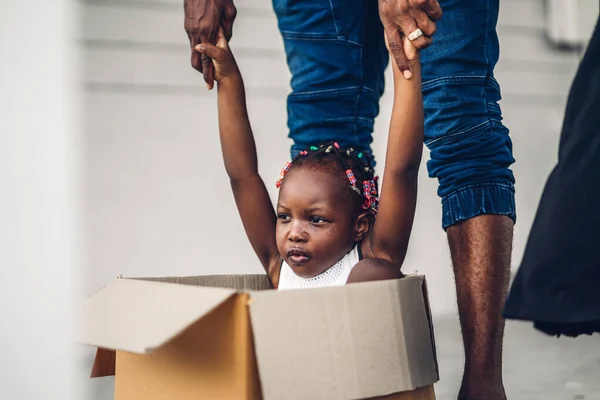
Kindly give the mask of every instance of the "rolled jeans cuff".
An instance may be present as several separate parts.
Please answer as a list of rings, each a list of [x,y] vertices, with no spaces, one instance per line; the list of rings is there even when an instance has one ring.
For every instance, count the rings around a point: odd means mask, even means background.
[[[442,199],[442,226],[444,230],[455,224],[480,215],[502,215],[507,216],[516,223],[516,214],[515,191],[513,186],[498,184],[479,184],[465,187],[458,190],[447,196]]]

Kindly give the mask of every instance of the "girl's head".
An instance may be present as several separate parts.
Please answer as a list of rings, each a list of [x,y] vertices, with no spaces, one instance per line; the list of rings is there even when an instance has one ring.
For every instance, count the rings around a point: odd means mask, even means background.
[[[368,234],[373,224],[378,204],[378,187],[369,156],[351,149],[340,149],[336,142],[304,151],[284,167],[277,185],[280,189],[277,210],[276,240],[279,252],[284,259],[297,275],[304,277],[316,276],[331,267]]]

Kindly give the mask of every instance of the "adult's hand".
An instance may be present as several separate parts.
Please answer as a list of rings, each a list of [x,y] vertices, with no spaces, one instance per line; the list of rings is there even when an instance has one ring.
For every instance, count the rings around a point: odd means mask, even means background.
[[[411,41],[413,45],[416,49],[421,50],[429,46],[433,42],[431,38],[436,30],[436,26],[435,21],[439,20],[442,16],[442,12],[441,7],[437,0],[378,0],[380,17],[383,24],[389,49],[399,68],[408,80],[412,76],[411,67],[404,51],[403,40],[403,36],[409,36],[418,29],[422,30],[423,35]]]
[[[195,47],[201,43],[205,43],[216,44],[219,31],[221,26],[228,42],[232,35],[232,28],[237,12],[232,0],[184,0],[184,11],[185,15],[184,26],[190,40],[191,54],[191,63],[194,68],[203,74],[206,83],[209,90],[213,88],[214,82],[214,67],[210,59],[205,55],[195,51]]]

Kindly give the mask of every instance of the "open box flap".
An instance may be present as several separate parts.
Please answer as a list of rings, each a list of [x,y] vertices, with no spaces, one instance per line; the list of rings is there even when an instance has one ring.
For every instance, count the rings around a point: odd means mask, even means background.
[[[342,398],[350,399],[367,398],[405,391],[433,384],[438,378],[428,314],[423,290],[424,276],[413,276],[397,280],[351,284],[339,287],[251,293],[250,312],[258,365],[265,400],[275,399]]]
[[[79,311],[80,325],[77,338],[78,342],[106,349],[119,350],[142,354],[148,353],[166,343],[233,295],[236,291],[231,289],[200,287],[160,282],[154,282],[132,279],[117,279],[86,299]]]

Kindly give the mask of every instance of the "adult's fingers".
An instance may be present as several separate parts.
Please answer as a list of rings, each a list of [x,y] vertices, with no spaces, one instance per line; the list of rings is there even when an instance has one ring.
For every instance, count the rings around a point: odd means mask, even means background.
[[[422,35],[419,42],[421,47],[419,48],[418,48],[414,45],[414,41],[410,42],[414,48],[419,50],[424,49],[428,47],[432,44],[433,40],[431,37],[423,36]],[[410,62],[412,59],[405,49],[405,54]]]
[[[420,10],[413,11],[413,16],[419,29],[423,32],[424,36],[431,37],[435,34],[436,30],[436,23],[428,17],[428,16],[425,12]],[[405,33],[407,36],[410,32]]]
[[[410,37],[411,34],[416,31],[420,28],[412,17],[402,17],[398,22],[399,27],[405,36]],[[420,37],[411,40],[413,46],[419,50],[426,48],[428,46],[428,42],[425,36],[421,35]],[[426,33],[421,29],[424,35]]]
[[[195,36],[189,35],[189,38],[191,50],[191,63],[192,67],[202,73],[202,69],[201,54],[195,51],[195,47],[199,44]]]
[[[391,26],[385,29],[385,33],[390,53],[391,53],[399,69],[403,74],[406,79],[410,79],[412,76],[412,72],[410,64],[404,52],[404,48],[402,38],[400,33],[395,27]]]
[[[426,13],[431,20],[436,21],[440,20],[442,18],[443,12],[438,0],[425,0],[424,4],[421,5],[421,9]]]
[[[236,7],[231,3],[225,10],[223,15],[223,19],[221,25],[225,35],[225,39],[226,38],[228,42],[232,36],[232,32],[233,24],[237,15],[237,11]]]

